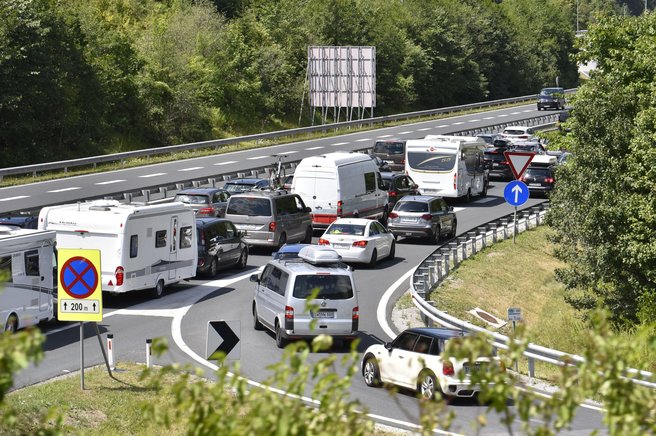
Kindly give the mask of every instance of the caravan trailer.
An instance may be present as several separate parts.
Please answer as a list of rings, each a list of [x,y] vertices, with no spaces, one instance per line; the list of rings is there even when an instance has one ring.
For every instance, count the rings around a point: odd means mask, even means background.
[[[0,286],[0,328],[5,331],[12,331],[34,325],[42,321],[48,321],[54,318],[56,294],[55,232],[24,229],[12,226],[0,226],[0,269],[2,276]]]
[[[197,264],[197,239],[195,218],[193,209],[179,202],[154,205],[122,204],[115,200],[96,200],[91,202],[45,207],[40,211],[38,225],[40,229],[56,231],[58,248],[97,249],[101,250],[102,290],[115,294],[148,289],[155,298],[161,297],[165,286],[195,276]]]

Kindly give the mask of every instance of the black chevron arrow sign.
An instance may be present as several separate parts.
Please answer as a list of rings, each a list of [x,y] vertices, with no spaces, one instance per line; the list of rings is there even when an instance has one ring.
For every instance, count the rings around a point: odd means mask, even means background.
[[[208,360],[221,360],[223,355],[227,359],[240,359],[240,321],[208,321],[206,356]]]

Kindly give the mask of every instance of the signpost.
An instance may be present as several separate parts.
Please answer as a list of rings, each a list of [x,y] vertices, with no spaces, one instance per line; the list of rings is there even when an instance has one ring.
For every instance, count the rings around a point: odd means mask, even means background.
[[[517,231],[517,206],[524,204],[528,200],[529,194],[528,186],[519,180],[528,167],[536,153],[505,151],[504,155],[514,175],[516,180],[509,183],[504,190],[504,197],[508,203],[514,207],[514,221],[513,242],[514,244]]]
[[[516,321],[522,321],[521,308],[508,308],[507,311],[507,317],[509,321],[512,321],[513,330],[513,334],[515,333],[516,323]],[[515,365],[515,370],[518,371],[518,363],[516,360]]]
[[[80,321],[80,355],[81,389],[84,390],[84,321],[93,321],[109,374],[112,376],[108,360],[101,340],[99,331],[96,323],[102,320],[102,292],[100,259],[101,255],[100,250],[88,249],[72,249],[60,248],[58,252],[58,267],[57,320],[62,321]]]
[[[224,355],[226,360],[236,360],[240,359],[240,320],[235,321],[209,321],[207,331],[206,355],[208,360],[220,360]]]

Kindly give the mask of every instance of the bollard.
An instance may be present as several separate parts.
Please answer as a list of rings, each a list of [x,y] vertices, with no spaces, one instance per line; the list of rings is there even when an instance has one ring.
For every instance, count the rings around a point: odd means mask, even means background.
[[[184,183],[176,183],[176,190],[178,190],[179,191],[184,189]]]
[[[107,340],[108,360],[108,364],[111,370],[115,370],[114,358],[113,349],[113,334],[109,333],[107,335]]]
[[[215,178],[208,178],[207,180],[209,185],[213,188],[216,188],[216,182]]]
[[[230,175],[222,175],[223,181],[227,181],[231,180],[232,176]]]
[[[127,203],[131,203],[132,201],[132,193],[124,193],[123,195],[125,200]]]
[[[201,181],[197,180],[193,180],[192,182],[192,186],[195,188],[199,188],[201,185]]]
[[[167,187],[159,187],[159,191],[162,195],[163,198],[166,198],[167,196]]]
[[[151,357],[152,339],[146,339],[146,364],[147,368],[151,368]]]
[[[150,190],[148,189],[144,189],[142,190],[141,191],[143,197],[144,195],[145,202],[149,202],[150,200]]]

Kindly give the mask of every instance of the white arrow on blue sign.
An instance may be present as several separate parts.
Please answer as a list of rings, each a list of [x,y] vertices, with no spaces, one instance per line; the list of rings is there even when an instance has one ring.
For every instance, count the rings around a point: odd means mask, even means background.
[[[516,180],[508,183],[504,190],[504,197],[507,202],[512,206],[519,206],[523,204],[528,200],[529,196],[529,191],[527,185],[520,181]]]

